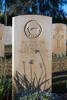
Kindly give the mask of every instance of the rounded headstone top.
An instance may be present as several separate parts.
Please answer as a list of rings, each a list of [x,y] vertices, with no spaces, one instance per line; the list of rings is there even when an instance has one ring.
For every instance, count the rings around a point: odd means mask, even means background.
[[[20,16],[16,16],[11,19],[15,20],[25,18],[25,19],[34,18],[40,18],[50,20],[52,23],[52,17],[40,15],[18,15]]]

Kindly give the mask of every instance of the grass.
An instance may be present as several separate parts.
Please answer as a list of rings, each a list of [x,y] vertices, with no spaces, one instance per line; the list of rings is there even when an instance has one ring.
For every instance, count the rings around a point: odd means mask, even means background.
[[[38,96],[34,94],[26,96],[22,97],[19,97],[21,98],[17,100],[20,100],[48,100],[48,97],[44,95],[41,95],[39,98],[39,99],[38,98]]]
[[[2,94],[3,90],[4,89],[0,88],[0,100],[2,100]]]
[[[10,86],[10,88],[11,89],[11,82],[12,81],[6,81],[4,77],[3,79],[3,83],[1,83],[2,80],[0,78],[0,100],[7,100],[7,91],[12,91],[10,90],[9,90],[9,89]],[[12,65],[12,46],[10,45],[6,45],[5,47],[5,51],[6,63],[7,69],[10,69],[11,71]],[[5,68],[4,63],[5,61],[4,57],[2,61],[1,64],[2,62],[2,67]],[[9,75],[7,74],[11,75],[10,70],[8,74],[6,71],[6,75]],[[2,73],[0,73],[0,77],[3,76],[5,75]],[[10,96],[11,94],[11,92],[8,93],[10,93]],[[10,97],[10,100],[11,100],[11,96]],[[6,79],[7,79],[7,78],[6,77]]]

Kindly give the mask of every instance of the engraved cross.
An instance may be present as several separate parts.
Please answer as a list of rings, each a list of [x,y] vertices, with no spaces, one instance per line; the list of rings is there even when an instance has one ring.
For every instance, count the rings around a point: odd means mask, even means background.
[[[62,35],[57,31],[57,33],[52,37],[57,40],[57,48],[60,48],[60,41],[65,37]]]

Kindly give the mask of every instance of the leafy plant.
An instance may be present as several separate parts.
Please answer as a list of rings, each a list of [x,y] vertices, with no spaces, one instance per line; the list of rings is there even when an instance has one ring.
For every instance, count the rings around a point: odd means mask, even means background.
[[[6,79],[3,86],[3,98],[7,98],[6,99],[7,100],[11,100],[12,96],[12,80],[10,79]],[[5,99],[4,99],[4,100],[5,100]]]
[[[44,95],[39,95],[38,97],[38,94],[31,94],[33,95],[29,94],[31,95],[27,95],[23,97],[19,97],[21,98],[18,100],[48,100],[48,97]]]
[[[48,80],[43,80],[43,81],[41,81],[41,77],[40,78],[39,80],[37,78],[36,73],[34,79],[31,82],[28,80],[27,76],[24,75],[23,77],[19,72],[16,72],[16,77],[14,77],[14,79],[16,84],[17,90],[18,92],[16,93],[16,88],[14,89],[15,90],[15,100],[18,100],[20,97],[32,94],[36,92],[39,94],[40,91],[41,91],[41,86],[46,84],[45,83],[49,81],[49,79]],[[35,85],[35,80],[37,80],[37,85]],[[42,75],[41,76],[42,76]],[[39,99],[38,100],[39,100]]]
[[[11,99],[12,97],[12,81],[9,77],[3,78],[2,76],[1,80],[0,84],[1,82],[0,87],[0,100],[13,100]]]

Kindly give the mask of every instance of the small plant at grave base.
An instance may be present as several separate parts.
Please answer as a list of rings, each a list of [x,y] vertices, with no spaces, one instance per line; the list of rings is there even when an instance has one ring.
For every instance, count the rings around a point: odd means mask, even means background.
[[[57,94],[53,93],[45,92],[43,91],[38,94],[37,92],[33,94],[26,95],[22,97],[21,97],[17,100],[63,100],[60,95],[59,97]]]
[[[2,100],[13,100],[11,99],[12,97],[12,80],[10,79],[5,79],[5,81],[3,85],[2,98]]]
[[[16,91],[15,91],[15,96],[14,96],[15,98],[14,98],[15,100],[19,100],[22,97],[24,98],[25,97],[26,98],[26,97],[29,97],[31,93],[31,97],[32,97],[32,94],[36,93],[37,91],[38,94],[37,97],[36,97],[37,99],[34,99],[34,100],[40,100],[40,96],[39,93],[41,91],[41,86],[46,84],[45,83],[49,81],[49,79],[48,80],[45,80],[45,79],[43,81],[41,81],[42,73],[41,76],[39,80],[37,79],[37,75],[35,74],[35,77],[32,79],[32,81],[29,81],[26,75],[25,76],[22,76],[18,71],[16,71],[16,76],[14,77],[14,81],[15,81],[17,87],[18,93],[16,93]],[[37,80],[37,85],[35,85],[35,80]],[[19,83],[21,82],[22,84]],[[20,80],[19,82],[18,80]],[[15,89],[16,90],[16,89]],[[28,96],[29,95],[29,96]],[[23,100],[23,99],[22,100]],[[30,100],[31,100],[31,99]]]
[[[41,91],[41,89],[39,88],[41,86],[42,83],[41,84],[39,83],[38,86],[35,86],[34,81],[32,81],[32,84],[28,80],[26,76],[23,76],[19,72],[16,72],[16,77],[14,77],[14,79],[17,85],[17,88],[19,92],[18,93],[16,93],[16,90],[15,93],[14,93],[15,95],[14,95],[14,100],[62,100],[62,98],[60,96],[57,96],[55,93],[49,93],[49,92]],[[21,85],[18,80],[20,80],[22,83]],[[23,86],[22,84],[24,84]],[[39,81],[40,82],[40,81]],[[44,82],[45,82],[45,81]]]
[[[47,96],[43,95],[39,95],[39,96],[36,94],[30,94],[32,95],[28,95],[21,97],[19,97],[21,98],[17,100],[49,100]]]

